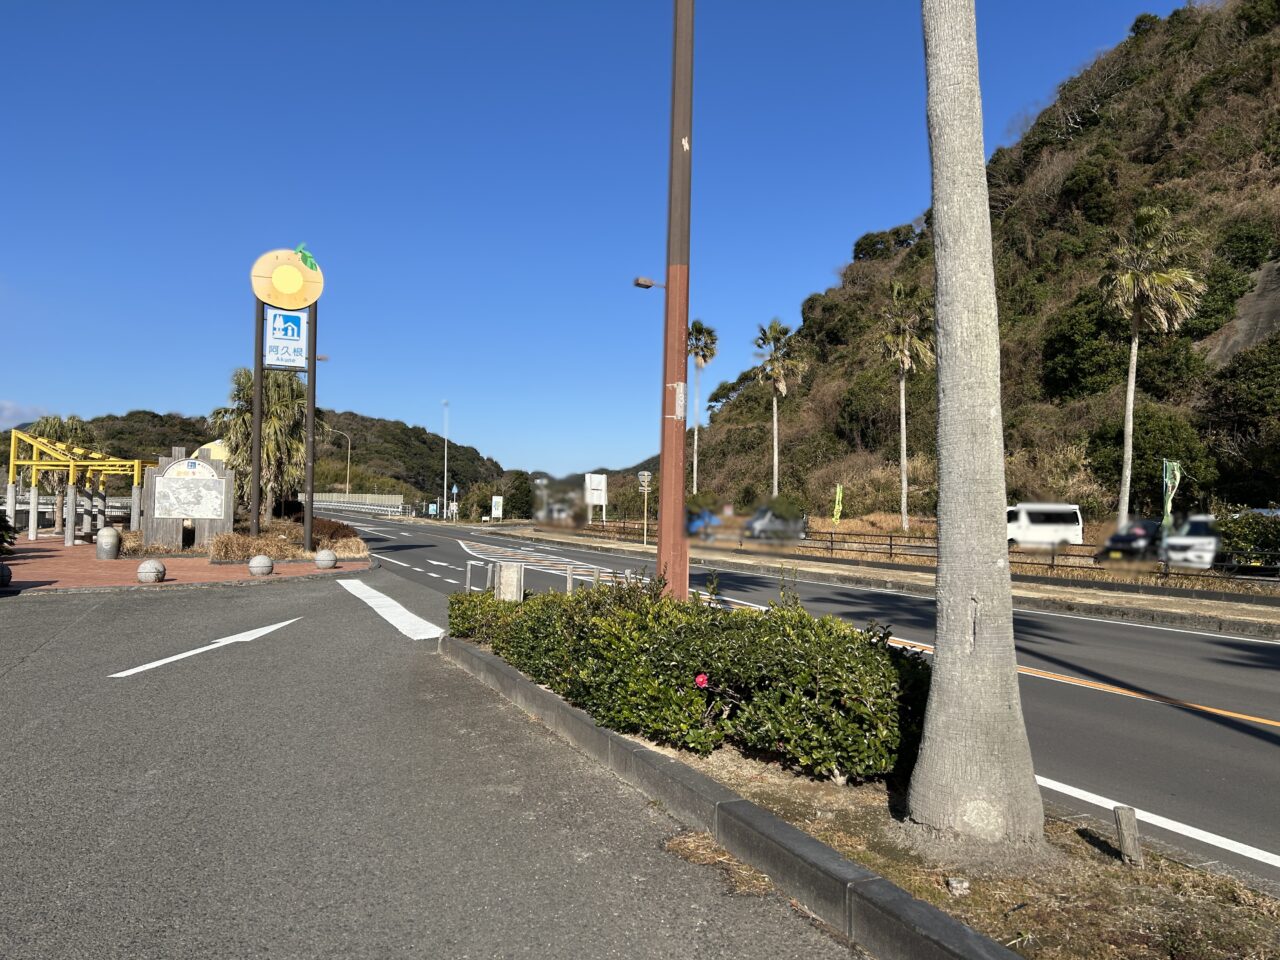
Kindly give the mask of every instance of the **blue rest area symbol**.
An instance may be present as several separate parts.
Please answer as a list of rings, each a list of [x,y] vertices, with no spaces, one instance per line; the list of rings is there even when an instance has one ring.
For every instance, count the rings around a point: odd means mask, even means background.
[[[273,316],[271,334],[273,338],[288,340],[300,340],[303,318],[298,314],[276,313]]]

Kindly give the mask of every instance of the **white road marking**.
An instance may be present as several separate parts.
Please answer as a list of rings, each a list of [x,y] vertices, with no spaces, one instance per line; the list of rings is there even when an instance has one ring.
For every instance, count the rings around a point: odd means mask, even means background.
[[[411,568],[416,572],[426,572],[421,568],[415,567]]]
[[[437,566],[450,566],[446,562],[428,559],[429,560],[425,561],[432,565]]]
[[[1233,640],[1270,645],[1280,645],[1280,641],[1222,634],[1176,628],[1160,625],[1108,619],[1037,610],[1015,608],[1015,612],[1031,615],[1083,620],[1092,622],[1180,633],[1226,640]]]
[[[444,635],[443,629],[413,614],[397,602],[359,580],[346,579],[337,581],[350,593],[362,600],[407,638],[418,640],[436,639]]]
[[[400,536],[405,537],[410,537],[411,535],[410,533],[406,532],[402,532],[401,531]]]
[[[302,618],[295,618],[290,620],[255,629],[215,641],[205,646],[149,663],[111,675],[110,678],[123,678],[194,655],[237,642],[248,642],[295,622]]]
[[[405,567],[411,567],[410,564],[387,557],[371,553],[370,555],[378,559],[393,563]]]
[[[441,578],[441,575],[434,572],[427,572],[430,577],[437,578]]]
[[[449,578],[444,578],[446,583],[457,584],[459,583],[459,581]]]
[[[1280,855],[1273,853],[1178,822],[1153,813],[1135,808],[1136,819],[1157,827],[1280,869]],[[1090,804],[1112,810],[1117,806],[1126,804],[1040,776],[1036,776],[1037,783],[1044,788],[1067,795]]]

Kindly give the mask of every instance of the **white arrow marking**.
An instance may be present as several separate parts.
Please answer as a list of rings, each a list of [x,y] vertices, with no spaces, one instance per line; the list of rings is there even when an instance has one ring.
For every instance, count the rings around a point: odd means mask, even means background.
[[[133,668],[110,676],[112,678],[123,678],[191,656],[237,642],[248,642],[293,623],[302,618],[295,618],[290,620],[244,632],[233,636],[217,640],[205,646]]]

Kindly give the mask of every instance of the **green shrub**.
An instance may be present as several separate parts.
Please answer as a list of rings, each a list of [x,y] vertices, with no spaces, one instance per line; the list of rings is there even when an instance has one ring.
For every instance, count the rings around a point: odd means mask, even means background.
[[[1276,242],[1275,231],[1270,222],[1254,219],[1242,219],[1234,223],[1226,230],[1218,248],[1219,254],[1232,266],[1245,271],[1256,270],[1274,255]]]
[[[1222,535],[1222,550],[1226,553],[1280,553],[1280,516],[1269,516],[1251,512],[1243,506],[1216,505],[1215,512]]]
[[[485,640],[510,663],[593,715],[604,726],[705,754],[727,740],[818,777],[865,778],[902,770],[915,758],[930,672],[921,656],[887,645],[888,631],[873,626],[861,631],[833,617],[815,618],[794,603],[775,604],[767,610],[728,610],[696,600],[681,602],[662,597],[657,584],[635,583],[562,593],[539,594],[517,604],[495,600],[491,594],[454,594],[450,599],[450,629],[453,636]]]

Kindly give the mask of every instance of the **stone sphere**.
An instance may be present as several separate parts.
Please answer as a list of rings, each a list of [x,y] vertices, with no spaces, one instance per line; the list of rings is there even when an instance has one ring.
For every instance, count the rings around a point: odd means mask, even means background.
[[[337,558],[335,552],[329,549],[322,549],[315,554],[315,564],[318,569],[331,569],[335,567],[337,563]]]
[[[164,580],[166,572],[165,566],[159,559],[146,559],[138,566],[137,576],[139,583],[158,583]]]
[[[11,568],[0,562],[0,588],[4,588],[10,585],[12,578]]]
[[[249,570],[252,576],[266,576],[272,574],[274,567],[273,561],[265,555],[256,555],[249,562]]]

